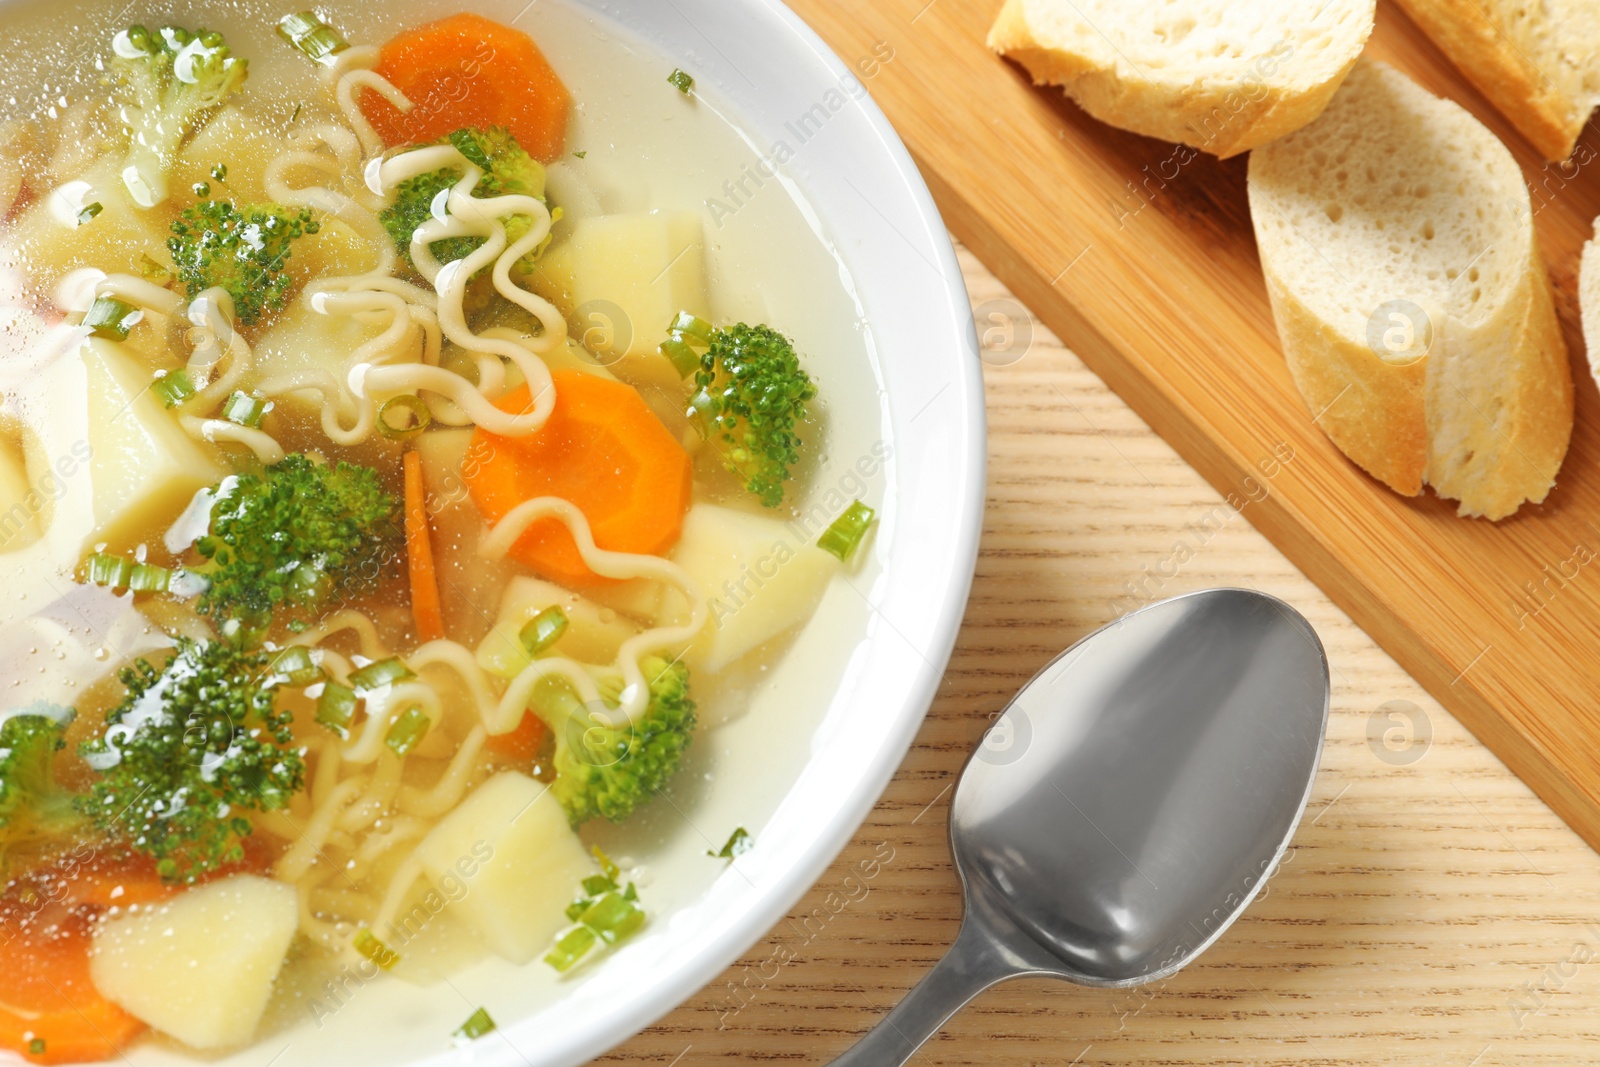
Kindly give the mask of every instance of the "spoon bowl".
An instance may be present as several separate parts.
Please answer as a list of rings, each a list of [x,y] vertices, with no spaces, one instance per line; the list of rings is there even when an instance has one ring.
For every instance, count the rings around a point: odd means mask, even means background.
[[[1171,975],[1210,946],[1257,895],[1289,843],[1307,802],[1320,758],[1329,704],[1328,666],[1321,643],[1307,621],[1282,601],[1253,591],[1220,589],[1173,598],[1132,613],[1083,639],[1044,668],[1006,707],[968,762],[952,801],[951,845],[968,904],[963,927],[950,952],[893,1012],[836,1064],[901,1064],[959,1008],[987,987],[1012,977],[1043,975],[1101,988],[1139,985]]]

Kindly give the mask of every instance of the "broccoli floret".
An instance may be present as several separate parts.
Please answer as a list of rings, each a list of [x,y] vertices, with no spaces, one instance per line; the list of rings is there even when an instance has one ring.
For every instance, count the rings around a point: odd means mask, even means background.
[[[462,128],[438,143],[449,143],[484,172],[472,194],[479,198],[519,195],[545,199],[545,168],[522,149],[508,130],[501,126],[484,129]],[[396,189],[394,202],[380,213],[380,219],[408,264],[414,231],[435,216],[434,205],[440,194],[454,187],[463,175],[458,168],[445,168],[402,181]],[[463,259],[482,245],[484,238],[457,237],[431,243],[430,249],[441,265]],[[531,216],[516,214],[503,219],[508,243],[514,243],[526,235],[532,224]],[[550,242],[548,238],[519,262],[518,269],[529,273]]]
[[[324,610],[335,599],[374,589],[385,565],[398,556],[402,541],[398,503],[373,469],[345,462],[331,464],[293,453],[261,473],[230,477],[211,490],[213,501],[208,532],[196,541],[195,549],[210,562],[195,570],[209,582],[199,599],[198,612],[244,624],[245,628],[262,632],[277,611]]]
[[[179,638],[173,655],[160,670],[143,658],[119,674],[126,696],[106,716],[103,732],[79,748],[86,762],[99,773],[86,804],[96,823],[155,859],[159,873],[168,881],[187,882],[243,858],[243,840],[253,828],[242,812],[282,810],[304,785],[305,767],[301,752],[291,748],[291,714],[276,707],[274,690],[267,685],[269,655],[240,650],[220,641]]]
[[[123,106],[121,112],[128,127],[129,149],[121,177],[136,203],[149,208],[168,199],[168,174],[180,145],[201,123],[203,119],[242,87],[247,75],[247,60],[233,56],[220,33],[169,26],[153,31],[137,24],[115,35],[109,68],[119,82]]]
[[[696,725],[695,706],[689,695],[687,668],[658,657],[647,657],[639,664],[650,686],[649,704],[639,722],[619,727],[601,724],[566,683],[551,682],[542,688],[534,709],[550,728],[555,741],[553,790],[575,828],[596,815],[618,823],[661,791],[678,770]],[[596,680],[607,705],[615,705],[622,687],[621,674],[610,670],[596,672]]]
[[[57,783],[55,775],[55,757],[65,746],[64,735],[76,712],[46,704],[36,704],[13,713],[0,724],[0,877],[9,874],[14,855],[68,840],[87,824],[76,808],[77,796]]]
[[[190,300],[212,287],[223,287],[233,299],[237,322],[253,326],[266,312],[282,308],[293,280],[285,269],[295,240],[306,234],[315,234],[321,228],[308,207],[296,212],[271,204],[237,208],[228,201],[203,200],[185,209],[171,225],[172,235],[167,242],[178,276]]]
[[[807,403],[816,397],[816,387],[800,363],[790,339],[767,325],[750,326],[743,323],[714,331],[693,379],[699,390],[691,404],[709,436],[721,438],[726,465],[744,480],[747,488],[765,507],[778,507],[782,502],[791,467],[798,462],[801,440],[796,431],[807,418]]]

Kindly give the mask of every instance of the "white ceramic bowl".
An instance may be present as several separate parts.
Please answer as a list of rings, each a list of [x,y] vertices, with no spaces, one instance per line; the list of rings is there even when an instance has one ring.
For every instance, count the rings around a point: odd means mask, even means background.
[[[508,1067],[565,1067],[587,1061],[651,1023],[698,990],[758,941],[812,886],[863,821],[905,754],[942,677],[962,617],[977,551],[984,500],[985,432],[980,362],[966,291],[943,224],[918,171],[886,119],[863,90],[855,56],[847,65],[778,0],[536,0],[589,12],[693,71],[707,101],[726,111],[755,147],[795,141],[792,124],[821,106],[828,114],[782,171],[791,196],[804,205],[852,278],[875,353],[877,394],[856,399],[879,426],[842,433],[823,477],[837,479],[876,443],[887,446],[880,525],[850,579],[835,584],[817,619],[767,683],[785,690],[781,704],[810,710],[777,723],[769,709],[709,732],[709,765],[716,779],[690,806],[646,897],[658,916],[632,943],[577,977],[557,982],[545,967],[486,963],[425,988],[387,980],[307,993],[333,1012],[280,1011],[259,1045],[228,1058],[226,1064],[490,1064]],[[482,1003],[500,1022],[498,1035],[455,1050],[447,1034]],[[757,831],[755,848],[727,867],[703,856],[742,821]],[[516,15],[524,0],[438,1],[439,12],[475,7],[505,21]],[[138,1065],[194,1063],[173,1047],[143,1044],[131,1056]],[[207,11],[205,0],[176,0],[171,15]],[[163,18],[169,3],[152,0],[150,19]]]

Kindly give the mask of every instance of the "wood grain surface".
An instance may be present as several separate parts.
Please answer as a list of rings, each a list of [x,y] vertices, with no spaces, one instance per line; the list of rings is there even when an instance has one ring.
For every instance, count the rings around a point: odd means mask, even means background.
[[[1600,857],[1250,525],[1272,499],[1260,491],[1235,510],[963,249],[963,262],[986,347],[991,473],[982,554],[958,649],[914,749],[856,838],[798,907],[735,966],[656,1026],[597,1062],[610,1066],[770,1063],[825,1064],[873,1024],[936,960],[957,930],[962,904],[946,846],[948,790],[991,716],[1046,660],[1126,607],[1124,583],[1183,555],[1160,595],[1224,584],[1256,587],[1292,602],[1315,626],[1329,650],[1334,688],[1329,742],[1306,818],[1266,893],[1205,957],[1169,981],[1140,991],[1105,992],[1031,979],[997,987],[966,1010],[914,1062],[927,1065],[1151,1065],[1565,1067],[1600,1062]],[[1256,483],[1275,495],[1287,474]]]
[[[1574,288],[1579,250],[1600,210],[1599,138],[1585,130],[1575,164],[1548,167],[1391,3],[1381,0],[1369,54],[1410,72],[1425,88],[1463,103],[1509,144],[1534,190],[1534,226],[1551,267],[1578,382],[1578,432],[1557,489],[1547,504],[1499,525],[1455,519],[1453,506],[1432,497],[1409,500],[1390,493],[1347,462],[1319,432],[1289,379],[1272,324],[1248,215],[1244,157],[1224,162],[1102,125],[1054,89],[1036,90],[1021,71],[988,53],[982,42],[999,0],[792,0],[792,5],[846,60],[892,53],[892,60],[866,66],[867,84],[918,160],[951,229],[1192,465],[1226,495],[1248,492],[1283,444],[1297,457],[1276,471],[1270,495],[1250,510],[1252,522],[1592,843],[1600,844],[1600,671],[1600,570],[1582,562],[1600,549],[1600,398],[1584,366]]]

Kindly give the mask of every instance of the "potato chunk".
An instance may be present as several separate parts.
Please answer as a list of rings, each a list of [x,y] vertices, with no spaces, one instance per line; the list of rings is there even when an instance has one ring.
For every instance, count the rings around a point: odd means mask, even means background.
[[[533,287],[555,303],[567,315],[576,337],[605,362],[620,361],[621,376],[630,381],[655,369],[670,374],[670,366],[656,351],[671,320],[683,309],[704,316],[708,314],[703,226],[698,214],[691,212],[653,212],[578,219],[567,238],[554,245],[540,262],[533,277]]]
[[[189,437],[149,387],[152,373],[115,343],[91,338],[80,351],[87,382],[87,431],[92,453],[90,468],[93,491],[94,528],[88,543],[105,542],[122,551],[158,532],[182,512],[199,490],[219,482],[225,474],[209,449]]]
[[[563,910],[573,901],[582,879],[597,872],[597,865],[570,828],[564,811],[545,785],[519,772],[507,771],[474,789],[457,809],[442,819],[417,847],[416,854],[429,880],[451,902],[450,910],[504,958],[526,964],[549,947],[555,934],[568,924]]]
[[[21,451],[10,442],[0,442],[0,554],[15,551],[35,542],[41,534],[39,518],[41,502],[37,493],[30,488]]]
[[[158,214],[138,207],[127,194],[118,173],[120,161],[110,160],[76,180],[47,191],[21,211],[4,235],[5,253],[0,255],[7,265],[24,273],[43,294],[50,294],[57,283],[70,272],[88,265],[109,272],[138,272],[142,255],[151,254],[164,258],[167,229]],[[79,223],[79,210],[97,202],[102,210],[87,221]]]
[[[703,503],[692,507],[684,519],[683,534],[672,558],[695,578],[708,602],[710,620],[685,657],[691,669],[716,673],[768,641],[808,621],[819,604],[830,580],[840,569],[839,561],[813,544],[799,539],[790,528],[772,518]],[[669,599],[667,614],[682,613],[681,597]]]
[[[151,1026],[196,1049],[220,1049],[243,1045],[253,1037],[298,924],[297,894],[290,885],[251,875],[239,875],[200,886],[161,904],[107,920],[94,937],[90,974],[97,989],[106,997]]]

